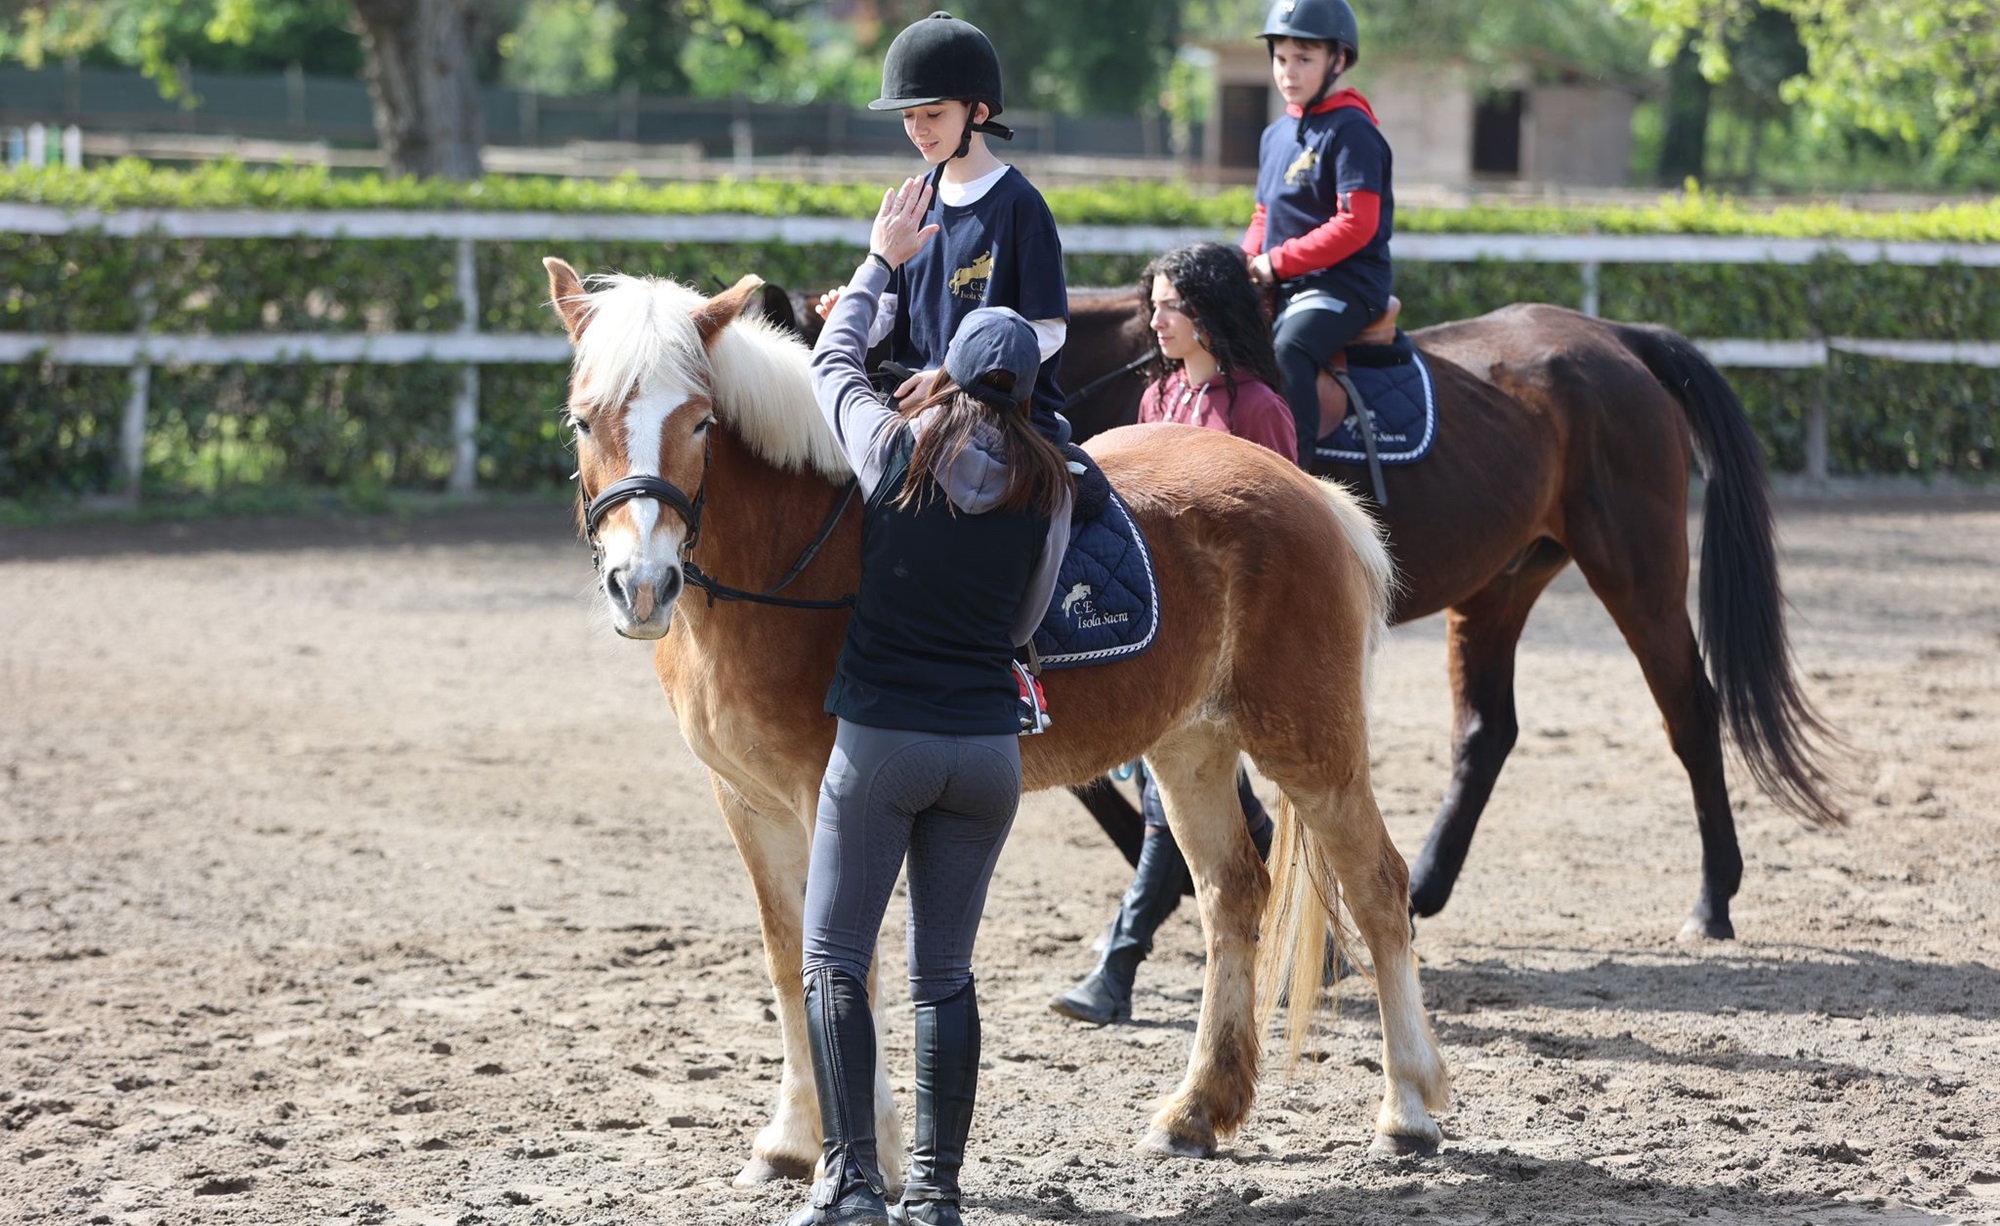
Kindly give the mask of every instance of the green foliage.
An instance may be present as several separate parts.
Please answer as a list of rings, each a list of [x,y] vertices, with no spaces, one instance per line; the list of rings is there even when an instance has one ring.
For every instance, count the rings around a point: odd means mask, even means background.
[[[181,93],[180,67],[214,71],[272,71],[296,64],[310,72],[343,75],[358,74],[364,59],[360,39],[350,26],[347,0],[38,0],[4,6],[14,11],[0,23],[0,59],[15,59],[31,67],[73,56],[89,63],[143,68],[170,97]]]
[[[607,91],[618,79],[619,65],[617,51],[622,23],[617,7],[594,0],[531,0],[517,29],[500,36],[498,49],[505,62],[502,79],[509,85],[546,95],[571,95]]]
[[[157,331],[448,331],[459,322],[450,242],[398,241],[115,239],[79,232],[58,237],[0,234],[0,331],[126,333],[139,327],[135,286],[149,283]],[[157,369],[152,373],[144,493],[149,499],[261,504],[336,495],[351,504],[443,489],[451,458],[448,420],[462,375],[455,367],[300,366]],[[1694,337],[2000,338],[2000,268],[1861,266],[1830,257],[1808,266],[1605,265],[1599,281],[1606,316],[1660,322]],[[879,200],[874,189],[755,183],[664,187],[499,180],[463,185],[335,178],[316,171],[254,173],[226,166],[182,174],[127,165],[81,174],[46,171],[0,174],[0,198],[103,207],[178,206],[531,208],[536,210],[868,215]],[[1828,404],[1835,471],[1992,472],[2000,372],[1842,358],[1832,372],[1729,371],[1778,469],[1801,466],[1804,406],[1819,398]],[[840,245],[553,242],[477,244],[482,331],[555,333],[540,257],[558,253],[583,270],[669,276],[708,290],[751,271],[794,291],[819,290],[845,278],[860,252]],[[2000,242],[2000,204],[1970,204],[1912,214],[1873,214],[1827,206],[1757,212],[1699,194],[1643,209],[1408,211],[1400,220],[1408,232],[1697,233]],[[114,488],[119,424],[129,392],[126,371],[29,365],[0,368],[0,500],[64,498]],[[562,490],[574,465],[559,415],[566,371],[559,365],[522,364],[480,370],[480,486],[498,492]],[[1520,300],[1579,304],[1583,274],[1575,265],[1404,262],[1396,272],[1408,327],[1468,317]],[[1249,210],[1242,192],[1207,195],[1148,184],[1049,194],[1064,224],[1123,222],[1232,229]],[[1070,256],[1072,285],[1133,285],[1149,254]]]
[[[1652,56],[1662,64],[1692,38],[1708,80],[1724,81],[1733,71],[1731,47],[1764,9],[1791,17],[1807,56],[1803,70],[1787,77],[1781,89],[1785,100],[1803,107],[1816,129],[1851,127],[1934,148],[1938,157],[1949,159],[1963,145],[1991,134],[2000,97],[2000,9],[1988,0],[1903,0],[1889,5],[1874,0],[1614,0],[1614,8],[1649,22],[1658,32]]]

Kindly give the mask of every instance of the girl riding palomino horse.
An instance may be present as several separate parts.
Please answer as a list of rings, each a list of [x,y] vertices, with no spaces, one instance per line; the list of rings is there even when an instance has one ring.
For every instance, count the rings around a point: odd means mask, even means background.
[[[1067,301],[1061,245],[1055,223],[1041,195],[1018,170],[1000,161],[988,147],[987,138],[1012,139],[1012,130],[996,121],[1003,108],[1001,66],[992,42],[976,27],[940,11],[905,28],[890,45],[883,66],[882,96],[868,105],[874,110],[900,110],[906,134],[931,169],[932,207],[926,221],[938,227],[938,238],[892,275],[867,343],[890,342],[889,360],[917,372],[894,390],[898,402],[917,391],[937,368],[962,319],[978,307],[1009,307],[1025,318],[1035,333],[1041,362],[1034,385],[1034,424],[1048,438],[1068,435],[1058,416],[1064,400],[1056,378],[1067,330]],[[816,308],[823,319],[840,296],[838,289],[824,296]]]

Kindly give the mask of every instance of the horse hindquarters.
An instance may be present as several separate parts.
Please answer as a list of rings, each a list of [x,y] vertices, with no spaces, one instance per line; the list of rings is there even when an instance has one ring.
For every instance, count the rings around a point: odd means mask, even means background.
[[[1390,838],[1373,797],[1369,771],[1366,705],[1368,663],[1384,627],[1391,573],[1375,527],[1341,486],[1327,484],[1319,489],[1332,515],[1314,538],[1289,543],[1329,560],[1319,583],[1292,591],[1292,605],[1258,599],[1259,614],[1236,637],[1241,653],[1232,663],[1251,755],[1284,792],[1271,860],[1272,901],[1265,911],[1258,949],[1259,1013],[1267,1017],[1285,994],[1290,1055],[1296,1061],[1320,1000],[1325,934],[1340,931],[1335,901],[1343,895],[1373,959],[1383,1033],[1384,1098],[1377,1123],[1378,1148],[1400,1153],[1434,1149],[1442,1134],[1428,1112],[1445,1106],[1449,1081],[1422,1005],[1408,916],[1408,868]]]

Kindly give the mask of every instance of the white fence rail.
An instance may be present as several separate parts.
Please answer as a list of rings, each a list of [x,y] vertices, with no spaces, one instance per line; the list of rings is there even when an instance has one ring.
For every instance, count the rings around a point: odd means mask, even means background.
[[[484,241],[778,242],[866,247],[868,222],[841,218],[723,215],[567,214],[548,212],[477,213],[398,210],[295,211],[138,209],[109,211],[0,203],[0,232],[53,235],[81,232],[135,238],[452,240],[456,243],[455,280],[463,311],[459,329],[446,333],[269,333],[212,335],[114,334],[0,333],[0,362],[130,367],[133,386],[122,423],[121,486],[135,498],[143,455],[150,370],[155,365],[442,362],[465,367],[453,410],[454,464],[447,484],[451,493],[470,494],[475,486],[479,366],[486,364],[567,361],[569,350],[563,338],[549,335],[481,333],[473,244]],[[1831,256],[1859,264],[2000,266],[2000,244],[1940,243],[1674,235],[1412,234],[1396,237],[1398,261],[1560,263],[1580,266],[1579,309],[1596,315],[1600,269],[1606,263],[1806,264]],[[1838,352],[1914,363],[1949,363],[2000,369],[2000,340],[1927,341],[1830,337],[1805,340],[1699,339],[1695,343],[1720,367],[1824,368]],[[1066,251],[1096,254],[1150,254],[1194,240],[1235,237],[1213,228],[1073,225],[1062,231]],[[1805,413],[1807,476],[1822,481],[1827,473],[1825,405],[1814,402]],[[151,316],[148,285],[134,287],[142,322]]]

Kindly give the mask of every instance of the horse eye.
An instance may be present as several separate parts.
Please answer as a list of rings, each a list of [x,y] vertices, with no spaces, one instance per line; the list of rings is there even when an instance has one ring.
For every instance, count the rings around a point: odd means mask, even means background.
[[[697,423],[692,432],[694,436],[699,437],[706,433],[715,420],[711,415],[702,419]]]
[[[589,423],[574,412],[566,412],[566,423],[580,434],[588,435],[590,431]]]

